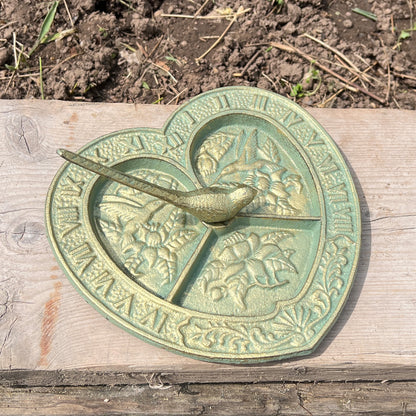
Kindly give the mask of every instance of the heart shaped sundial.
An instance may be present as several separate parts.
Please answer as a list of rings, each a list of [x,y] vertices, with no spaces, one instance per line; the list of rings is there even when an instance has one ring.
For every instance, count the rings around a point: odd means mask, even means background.
[[[361,232],[359,202],[350,173],[338,149],[327,133],[305,110],[286,98],[260,89],[241,87],[228,87],[201,94],[176,110],[161,130],[141,128],[119,131],[96,139],[77,152],[85,164],[65,163],[54,178],[47,199],[46,216],[49,239],[61,267],[84,298],[111,321],[144,340],[175,352],[203,360],[242,363],[269,361],[307,354],[313,351],[338,317],[350,291],[359,255]],[[224,218],[217,215],[224,205],[223,199],[239,188],[253,191],[250,198]],[[166,200],[141,187],[140,182],[169,194]],[[199,199],[200,194],[207,194],[215,190],[214,197]],[[87,163],[98,166],[98,174],[91,171]],[[181,196],[181,202],[175,202],[176,194]]]

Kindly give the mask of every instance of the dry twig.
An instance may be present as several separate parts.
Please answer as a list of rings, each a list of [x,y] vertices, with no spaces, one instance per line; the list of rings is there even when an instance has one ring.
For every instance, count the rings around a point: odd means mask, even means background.
[[[236,77],[242,77],[247,71],[249,67],[250,67],[260,54],[261,52],[261,50],[257,50],[259,51],[256,51],[247,63],[241,72],[233,74]]]
[[[192,19],[205,19],[209,20],[222,19],[228,19],[237,17],[244,14],[252,9],[247,8],[249,9],[238,10],[236,13],[232,14],[223,14],[225,15],[220,14],[201,16],[190,15],[174,14],[167,14],[161,13],[160,16],[163,17],[179,18]]]
[[[238,11],[234,16],[232,20],[224,31],[214,43],[200,56],[195,60],[197,63],[211,52],[221,41],[230,29],[237,19],[238,15]]]
[[[387,68],[388,73],[388,77],[387,88],[385,101],[387,102],[389,101],[391,85],[391,74],[390,65],[388,65]]]
[[[11,21],[7,23],[1,26],[0,25],[0,30],[2,30],[9,26],[15,24],[13,23],[17,23],[17,21]]]
[[[325,62],[333,65],[338,66],[346,70],[356,77],[356,80],[359,80],[364,88],[366,88],[366,86],[362,76],[362,72],[358,73],[346,65],[339,57],[335,56],[336,62],[331,61],[326,59],[321,60]],[[375,86],[372,82],[366,80],[370,85]]]
[[[152,65],[156,67],[169,75],[174,82],[177,83],[177,81],[175,77],[174,77],[170,71],[155,63],[151,62],[151,66]]]
[[[341,88],[333,94],[327,99],[323,102],[318,105],[318,107],[323,108],[327,105],[326,104],[333,100],[335,98],[346,89],[347,86]],[[378,63],[374,63],[374,64],[370,66],[363,71],[365,73],[367,72],[374,67]],[[350,82],[355,82],[358,78],[358,76],[356,76],[350,80],[352,81]]]
[[[393,71],[393,75],[398,76],[398,77],[412,80],[416,81],[416,77],[412,76],[399,73],[395,71]]]
[[[56,70],[62,65],[72,59],[78,56],[83,55],[83,52],[79,53],[76,53],[66,58],[61,62],[60,62],[53,67],[47,72],[49,73],[54,72]]]
[[[184,89],[180,92],[175,95],[166,105],[168,105],[172,103],[172,102],[176,100],[175,104],[177,104],[177,101],[180,95],[181,95],[189,89],[187,88]]]
[[[276,92],[278,92],[277,84],[266,74],[263,72],[262,71],[262,76],[264,76],[274,87]]]
[[[196,12],[194,15],[194,19],[195,18],[199,15],[209,2],[211,0],[205,0],[205,1],[201,6]]]
[[[164,36],[161,36],[152,50],[148,55],[147,59],[150,59],[153,55],[160,45],[162,41]]]
[[[339,57],[346,63],[345,68],[350,72],[359,77],[361,77],[367,82],[371,83],[367,77],[362,75],[363,73],[350,59],[341,52],[322,41],[309,34],[306,33],[300,36],[306,37],[310,39],[324,47],[332,52]]]
[[[309,55],[297,48],[291,45],[287,42],[284,44],[276,42],[271,42],[271,46],[272,46],[284,51],[297,54],[322,70],[337,78],[343,82],[355,88],[361,92],[369,96],[379,102],[385,104],[385,99],[381,98],[362,87],[347,79],[324,65],[320,63]]]
[[[70,23],[71,23],[71,27],[74,28],[74,23],[68,7],[66,0],[63,0],[66,11],[69,17]]]

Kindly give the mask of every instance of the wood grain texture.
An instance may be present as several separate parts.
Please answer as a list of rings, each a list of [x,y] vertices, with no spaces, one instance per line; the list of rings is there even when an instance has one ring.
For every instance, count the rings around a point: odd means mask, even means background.
[[[345,110],[313,109],[309,110],[327,130],[340,147],[352,170],[361,202],[363,222],[363,246],[357,275],[349,301],[339,320],[313,355],[306,358],[265,365],[237,366],[205,363],[176,355],[146,344],[111,324],[84,302],[59,269],[47,242],[44,226],[44,202],[49,184],[62,162],[54,151],[60,146],[74,151],[98,136],[123,128],[144,126],[160,127],[175,107],[116,104],[96,104],[41,101],[0,101],[0,377],[0,383],[18,385],[77,384],[81,371],[91,384],[102,384],[103,378],[109,383],[123,378],[127,384],[142,382],[152,374],[161,374],[171,382],[281,381],[350,380],[407,380],[416,378],[416,197],[416,112],[387,110]]]
[[[224,384],[168,385],[161,389],[156,386],[140,385],[128,386],[120,385],[104,386],[62,387],[10,388],[0,387],[0,412],[3,416],[72,415],[143,415],[174,416],[192,415],[207,416],[211,415],[268,416],[302,416],[313,415],[317,416],[366,415],[403,416],[416,414],[416,382],[375,383],[337,383],[297,384],[290,383]]]

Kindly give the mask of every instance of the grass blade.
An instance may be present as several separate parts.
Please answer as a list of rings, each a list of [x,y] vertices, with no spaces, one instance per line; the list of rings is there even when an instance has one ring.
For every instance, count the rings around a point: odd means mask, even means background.
[[[66,36],[70,36],[71,34],[75,33],[75,29],[73,28],[69,28],[71,29],[67,29],[60,32],[54,33],[56,34],[48,36],[40,43],[47,43],[62,39],[66,37]]]
[[[353,8],[352,11],[365,17],[374,21],[377,21],[377,17],[374,13],[363,10],[359,8]]]
[[[45,99],[44,94],[43,76],[42,75],[42,60],[40,56],[39,57],[39,62],[40,80],[40,87],[41,99],[43,100]]]
[[[47,37],[47,35],[51,27],[56,14],[56,13],[60,0],[58,0],[53,3],[44,20],[38,38],[33,47],[30,51],[29,54],[30,55],[35,51],[38,46],[46,41]]]

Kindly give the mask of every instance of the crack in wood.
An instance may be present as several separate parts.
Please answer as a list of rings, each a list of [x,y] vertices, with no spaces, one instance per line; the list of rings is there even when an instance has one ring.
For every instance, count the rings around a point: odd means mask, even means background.
[[[6,335],[0,348],[0,356],[1,356],[6,343],[9,338],[10,338],[12,330],[18,318],[16,317],[12,323],[11,323],[8,331]]]
[[[398,215],[384,216],[373,219],[363,221],[365,222],[369,222],[371,223],[386,219],[406,218],[411,217],[416,217],[416,214],[400,214],[402,215]]]
[[[298,387],[299,387],[297,383],[296,385],[296,394],[298,399],[299,405],[300,407],[308,413],[308,415],[313,416],[314,416],[304,405],[304,399],[301,392],[299,391]]]

